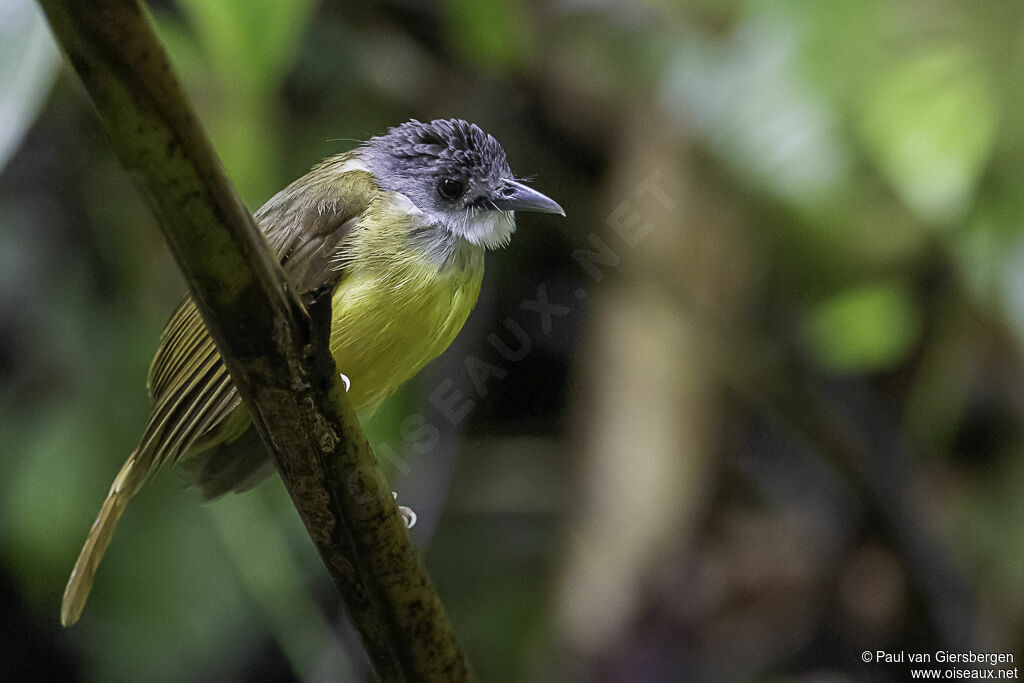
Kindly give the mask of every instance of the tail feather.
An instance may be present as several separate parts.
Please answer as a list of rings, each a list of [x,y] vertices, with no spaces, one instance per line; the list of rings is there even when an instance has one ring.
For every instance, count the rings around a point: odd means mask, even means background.
[[[114,531],[128,503],[138,490],[141,484],[134,452],[124,464],[115,479],[85,542],[73,569],[64,592],[61,609],[61,622],[63,626],[73,625],[80,617],[92,587],[97,568],[113,536]]]

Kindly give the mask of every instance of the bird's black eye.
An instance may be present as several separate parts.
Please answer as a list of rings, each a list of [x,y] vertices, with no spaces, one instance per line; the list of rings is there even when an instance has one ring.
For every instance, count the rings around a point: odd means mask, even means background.
[[[449,201],[454,201],[465,191],[465,183],[452,178],[443,178],[438,183],[437,188],[440,196]]]

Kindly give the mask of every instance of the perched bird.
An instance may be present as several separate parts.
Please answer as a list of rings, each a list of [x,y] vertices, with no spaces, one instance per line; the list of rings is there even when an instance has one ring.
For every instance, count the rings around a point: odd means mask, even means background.
[[[390,393],[445,350],[457,335],[478,298],[484,267],[484,251],[506,246],[515,229],[515,210],[565,214],[555,201],[514,179],[500,143],[477,126],[459,119],[406,122],[352,150],[326,160],[267,201],[254,215],[258,225],[293,286],[302,294],[332,286],[331,351],[339,370],[350,379],[349,397],[360,418],[367,419]],[[191,297],[186,297],[168,322],[149,372],[148,386],[154,405],[140,441],[117,475],[73,569],[63,596],[61,622],[67,626],[78,620],[93,583],[96,569],[128,502],[162,465],[179,462],[207,499],[253,487],[273,471],[273,463],[258,436]]]

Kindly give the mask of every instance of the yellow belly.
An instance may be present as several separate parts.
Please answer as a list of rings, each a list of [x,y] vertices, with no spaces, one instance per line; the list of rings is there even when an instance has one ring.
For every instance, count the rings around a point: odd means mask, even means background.
[[[459,332],[477,300],[483,273],[482,253],[462,267],[439,267],[426,261],[412,261],[391,269],[383,278],[376,268],[354,268],[336,287],[332,302],[331,350],[340,372],[346,374],[351,382],[349,398],[360,419],[367,419],[388,395],[446,349]]]

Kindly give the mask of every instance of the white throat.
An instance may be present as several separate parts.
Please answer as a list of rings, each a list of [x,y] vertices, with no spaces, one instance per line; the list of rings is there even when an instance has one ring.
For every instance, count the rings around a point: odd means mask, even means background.
[[[447,262],[462,243],[491,250],[506,247],[516,229],[514,211],[476,210],[470,209],[459,211],[424,211],[414,205],[406,195],[395,191],[395,201],[398,207],[416,219],[412,235],[413,239],[421,244],[433,259]]]
[[[480,210],[468,210],[460,214],[456,212],[446,213],[440,216],[442,224],[451,232],[461,237],[472,244],[493,250],[507,246],[515,229],[515,221],[514,212],[510,211]]]

